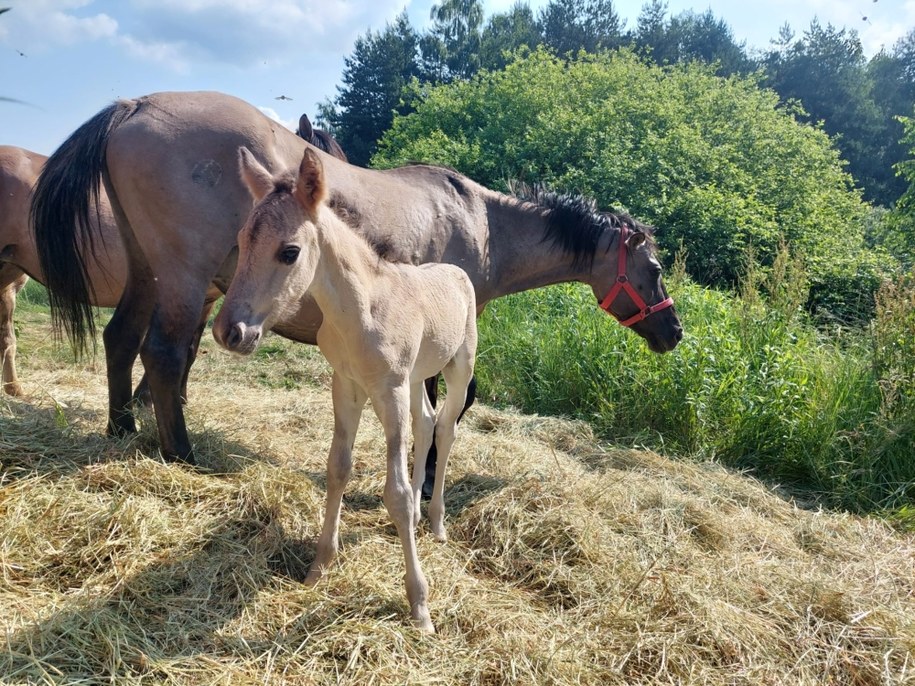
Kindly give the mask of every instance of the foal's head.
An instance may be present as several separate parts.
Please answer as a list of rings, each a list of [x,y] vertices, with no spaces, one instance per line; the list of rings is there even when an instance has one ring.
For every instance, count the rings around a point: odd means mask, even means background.
[[[239,255],[236,271],[213,329],[215,339],[227,349],[246,355],[255,349],[263,333],[278,320],[293,313],[313,280],[319,256],[316,227],[319,221],[332,219],[332,213],[322,210],[326,189],[323,166],[316,152],[306,148],[297,172],[290,171],[274,177],[246,148],[242,146],[239,150],[240,174],[256,202],[238,236]]]
[[[525,196],[548,210],[544,239],[570,256],[574,266],[584,272],[582,279],[590,285],[599,305],[621,323],[643,337],[652,351],[662,353],[674,349],[683,336],[682,326],[662,281],[662,267],[657,257],[652,228],[637,221],[625,213],[597,212],[593,201],[579,196],[558,194],[540,189],[527,189]]]

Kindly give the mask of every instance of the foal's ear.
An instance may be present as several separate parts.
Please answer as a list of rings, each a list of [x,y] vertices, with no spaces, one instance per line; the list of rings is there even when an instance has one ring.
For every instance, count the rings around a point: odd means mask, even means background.
[[[238,149],[239,168],[240,174],[256,203],[274,189],[274,179],[268,170],[258,162],[251,151],[243,146]]]
[[[323,165],[316,152],[306,147],[299,169],[299,173],[294,192],[295,196],[309,214],[316,214],[317,207],[323,200],[326,194],[326,186]]]

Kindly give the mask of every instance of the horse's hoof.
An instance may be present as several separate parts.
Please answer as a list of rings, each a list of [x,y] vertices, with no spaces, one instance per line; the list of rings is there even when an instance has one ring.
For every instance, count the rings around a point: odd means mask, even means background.
[[[3,385],[3,389],[5,393],[13,397],[21,397],[24,395],[24,391],[21,385],[17,382],[9,382]]]
[[[423,633],[432,634],[436,633],[435,628],[427,612],[422,616],[413,618],[412,620],[414,627]]]
[[[129,421],[123,420],[116,423],[112,422],[109,423],[107,429],[107,435],[118,438],[122,438],[137,433],[137,429],[135,421],[131,418]]]

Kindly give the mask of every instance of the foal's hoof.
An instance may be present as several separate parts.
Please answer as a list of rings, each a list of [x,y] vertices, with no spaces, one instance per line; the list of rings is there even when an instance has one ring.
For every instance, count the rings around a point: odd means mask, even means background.
[[[21,385],[17,382],[9,382],[3,385],[3,391],[7,394],[13,397],[20,397],[24,395],[24,391]]]
[[[430,618],[427,613],[425,616],[415,617],[412,620],[414,627],[423,633],[432,634],[436,633],[435,628]]]

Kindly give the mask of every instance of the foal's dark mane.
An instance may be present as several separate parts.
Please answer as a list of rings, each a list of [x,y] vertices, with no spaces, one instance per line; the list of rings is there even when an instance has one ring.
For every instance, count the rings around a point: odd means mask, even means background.
[[[553,246],[570,255],[574,266],[578,267],[593,262],[600,238],[606,230],[621,228],[624,224],[632,231],[645,234],[652,241],[654,228],[635,219],[627,213],[620,211],[599,212],[594,200],[581,195],[553,192],[541,186],[528,186],[524,184],[513,184],[512,192],[518,199],[536,204],[548,211],[547,222],[542,240],[551,242]]]

